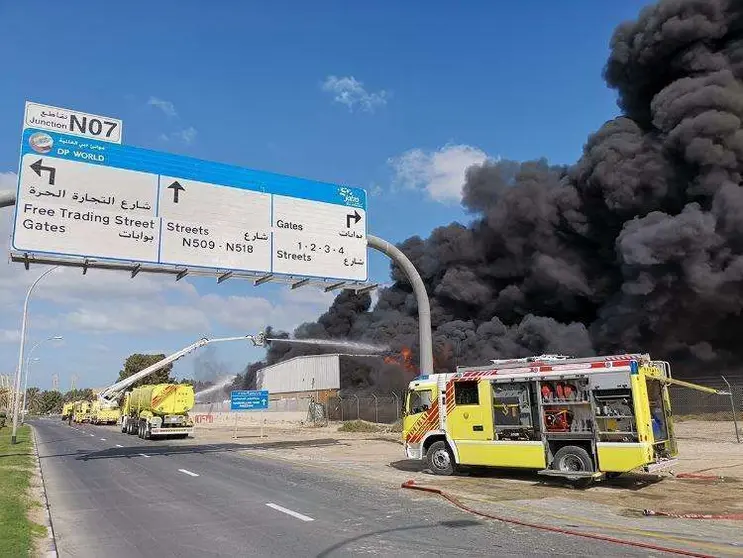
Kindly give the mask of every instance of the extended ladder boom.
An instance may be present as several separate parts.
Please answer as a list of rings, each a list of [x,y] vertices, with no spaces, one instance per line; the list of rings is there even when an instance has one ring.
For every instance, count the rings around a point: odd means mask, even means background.
[[[630,353],[624,354],[577,358],[561,355],[552,355],[548,354],[536,356],[510,359],[493,359],[490,366],[468,367],[457,367],[457,373],[470,372],[508,373],[512,370],[531,366],[550,365],[558,365],[562,366],[577,365],[601,362],[612,362],[631,360],[635,360],[642,363],[650,363],[662,370],[662,374],[648,374],[667,384],[674,385],[716,395],[730,395],[730,392],[700,385],[685,381],[672,378],[670,372],[670,365],[664,361],[651,361],[649,355],[644,353]]]
[[[190,345],[168,356],[154,364],[106,388],[97,396],[103,401],[110,403],[114,401],[129,387],[138,381],[154,373],[182,357],[199,348],[215,342],[229,341],[248,340],[252,342],[254,346],[265,346],[265,334],[262,332],[255,336],[249,335],[236,337],[232,337],[209,339],[205,337]]]
[[[665,383],[678,386],[687,388],[707,393],[718,395],[730,395],[730,392],[700,385],[685,381],[669,377],[660,377],[658,379]]]

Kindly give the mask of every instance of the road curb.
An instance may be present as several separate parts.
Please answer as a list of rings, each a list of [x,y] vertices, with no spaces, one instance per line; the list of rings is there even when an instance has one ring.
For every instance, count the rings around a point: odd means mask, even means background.
[[[45,526],[47,527],[49,535],[48,536],[47,549],[45,554],[46,558],[57,558],[58,556],[57,548],[47,495],[46,486],[39,456],[35,427],[31,426],[33,441],[33,447],[35,462],[35,466],[41,480],[43,496],[43,503],[45,511]]]

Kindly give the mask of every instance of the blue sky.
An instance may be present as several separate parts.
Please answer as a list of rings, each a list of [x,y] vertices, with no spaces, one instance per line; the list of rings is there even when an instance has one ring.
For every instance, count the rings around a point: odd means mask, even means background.
[[[618,113],[614,95],[600,78],[612,31],[619,22],[635,17],[646,1],[598,2],[594,0],[508,2],[400,2],[350,3],[251,2],[143,1],[62,3],[43,0],[27,3],[0,0],[0,124],[0,189],[14,188],[25,99],[120,118],[124,121],[124,143],[258,169],[362,187],[369,191],[369,231],[396,243],[415,233],[425,237],[436,225],[469,220],[457,203],[465,166],[495,157],[523,160],[545,156],[557,164],[576,161],[587,135]],[[38,348],[30,383],[50,387],[54,373],[65,390],[75,374],[78,386],[103,386],[115,377],[125,357],[134,351],[173,351],[204,335],[229,335],[256,331],[268,323],[288,329],[321,313],[332,299],[317,291],[289,292],[286,287],[204,279],[166,280],[157,277],[66,271],[45,278],[31,301],[29,343],[60,334],[66,340]],[[26,287],[43,270],[2,263],[0,267],[0,373],[12,373],[16,366],[21,309]],[[233,374],[262,354],[256,349],[224,344],[211,355]],[[370,253],[370,279],[388,282],[388,261]],[[194,356],[178,362],[178,375],[193,376]],[[1,210],[0,233],[8,238],[12,211]]]

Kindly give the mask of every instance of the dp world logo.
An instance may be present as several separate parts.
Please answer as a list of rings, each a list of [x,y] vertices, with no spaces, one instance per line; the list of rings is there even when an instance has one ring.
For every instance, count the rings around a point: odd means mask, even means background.
[[[50,152],[53,146],[53,140],[51,136],[42,132],[38,132],[31,135],[28,140],[31,148],[36,152],[41,154],[45,154]]]
[[[340,187],[338,191],[339,194],[343,199],[346,205],[355,206],[361,206],[361,201],[359,197],[355,195],[353,191],[349,188],[345,187]]]

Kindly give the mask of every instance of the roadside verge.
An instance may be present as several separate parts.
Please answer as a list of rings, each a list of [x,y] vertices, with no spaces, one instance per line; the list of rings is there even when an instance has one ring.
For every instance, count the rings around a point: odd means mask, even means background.
[[[38,449],[38,444],[35,429],[32,429],[33,441],[33,448],[35,463],[35,475],[36,485],[40,490],[39,496],[42,501],[44,519],[43,519],[46,530],[47,537],[45,541],[40,541],[36,546],[40,554],[48,558],[57,558],[56,542],[54,532],[44,479]]]
[[[0,556],[26,557],[37,554],[39,548],[36,543],[40,538],[44,538],[48,531],[46,527],[32,520],[32,516],[38,516],[39,503],[34,498],[33,489],[38,461],[32,437],[31,427],[26,425],[19,428],[17,434],[18,443],[11,446],[11,429],[7,427],[0,429]]]

